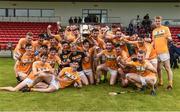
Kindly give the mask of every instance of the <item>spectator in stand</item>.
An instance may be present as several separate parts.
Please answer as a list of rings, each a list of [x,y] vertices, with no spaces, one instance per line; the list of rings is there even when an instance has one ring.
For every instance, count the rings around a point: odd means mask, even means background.
[[[82,18],[80,17],[79,16],[78,21],[79,24],[82,23]]]
[[[84,18],[84,22],[87,23],[91,22],[90,21],[90,20],[89,16],[88,16]]]
[[[74,22],[72,17],[70,17],[69,22],[69,24],[73,24]]]
[[[128,27],[128,33],[129,35],[133,35],[134,33],[134,27],[132,23],[130,22],[129,26]]]
[[[74,17],[74,23],[77,24],[78,22],[78,21],[77,17]]]
[[[173,45],[177,42],[170,42],[169,45],[170,61],[171,68],[175,68],[173,69],[178,68],[179,68],[178,64],[178,60],[177,62],[178,58],[178,54],[176,53],[176,49],[177,49],[175,45]]]
[[[136,32],[139,32],[141,25],[141,20],[139,15],[137,15],[136,22],[136,30],[135,28]]]
[[[151,26],[152,22],[149,17],[149,14],[146,14],[143,19],[142,24],[143,28],[145,29],[145,33],[150,33],[151,29]]]
[[[144,20],[149,20],[149,14],[147,14],[144,16]]]
[[[141,20],[139,15],[137,15],[136,22],[136,26],[139,27],[140,27],[141,23]]]

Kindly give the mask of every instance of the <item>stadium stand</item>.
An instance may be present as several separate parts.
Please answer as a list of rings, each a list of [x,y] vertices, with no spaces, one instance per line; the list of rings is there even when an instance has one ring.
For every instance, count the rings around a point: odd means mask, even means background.
[[[14,48],[18,42],[18,40],[22,37],[28,32],[30,31],[31,32],[34,34],[34,39],[36,39],[40,33],[42,33],[46,32],[46,28],[50,23],[53,27],[52,31],[55,33],[56,31],[56,23],[52,22],[0,22],[0,50],[8,50],[8,47],[12,45],[12,48]],[[180,34],[180,27],[170,27],[171,33],[172,33],[172,37],[174,42],[180,42],[180,40],[177,35]]]
[[[53,31],[55,34],[56,30],[56,26],[55,28],[56,23],[50,22],[0,22],[0,49],[3,50],[7,50],[8,48],[8,44],[9,46],[12,42],[12,47],[13,49],[18,42],[20,38],[24,36],[27,32],[32,32],[34,35],[34,39],[36,39],[37,38],[39,34],[46,32],[46,29],[49,24],[53,26],[52,32]]]
[[[172,34],[173,41],[176,42],[180,42],[180,38],[178,38],[178,34],[180,34],[180,27],[170,27],[170,30]]]

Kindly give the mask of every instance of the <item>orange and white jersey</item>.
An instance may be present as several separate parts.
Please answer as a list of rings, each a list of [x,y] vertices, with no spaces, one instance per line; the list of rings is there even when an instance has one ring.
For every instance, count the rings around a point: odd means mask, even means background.
[[[32,71],[29,75],[28,78],[32,79],[33,80],[36,78],[35,74],[37,74],[39,72],[47,71],[51,71],[52,69],[52,68],[49,63],[46,62],[44,65],[43,62],[39,61],[35,61],[32,66]]]
[[[17,59],[19,58],[25,53],[26,39],[25,38],[21,38],[15,48],[13,53],[13,57],[15,60],[19,60]]]
[[[26,38],[21,38],[16,46],[13,53],[13,57],[15,60],[18,60],[18,58],[20,58],[25,53],[25,47],[26,47],[27,41],[26,41]],[[34,42],[32,41],[32,42]],[[33,44],[31,43],[33,45]]]
[[[141,72],[141,75],[144,71],[140,69],[142,68],[143,69],[144,64],[145,66],[145,62],[141,63],[138,61],[131,61],[126,63],[127,65],[128,63],[128,67],[126,67],[126,68],[130,67],[129,71],[126,72],[131,73],[135,73],[140,74]]]
[[[59,83],[60,84],[60,88],[64,88],[76,82],[80,82],[81,80],[81,79],[78,72],[76,71],[74,72],[72,68],[73,67],[65,67],[67,68],[63,68],[60,72],[58,76],[60,80]]]
[[[156,51],[157,51],[157,54],[166,53],[170,52],[168,50],[168,37],[171,37],[171,34],[169,28],[165,26],[161,26],[156,28],[155,28],[152,33],[152,38],[154,42]]]
[[[104,54],[105,58],[105,65],[110,68],[113,69],[117,69],[117,60],[116,62],[117,55],[115,50],[110,51],[110,52],[106,50],[103,50],[102,53],[103,56]]]
[[[16,62],[16,71],[26,73],[24,74],[28,74],[31,70],[32,67],[32,63],[35,61],[35,57],[33,53],[31,55],[27,55],[26,53],[22,55],[24,56],[21,57],[21,60]]]
[[[47,62],[52,66],[50,67],[54,68],[56,63],[59,65],[61,64],[61,60],[57,55],[53,56],[48,55],[48,57]]]
[[[140,61],[133,62],[133,61],[127,63],[130,65],[134,66],[136,68],[133,73],[137,73],[139,75],[143,76],[143,77],[148,75],[156,75],[154,73],[149,70],[148,70],[143,67],[148,66],[149,66],[153,67],[151,63],[147,60],[146,60],[142,63],[138,62]],[[152,74],[152,73],[153,73],[154,74]]]

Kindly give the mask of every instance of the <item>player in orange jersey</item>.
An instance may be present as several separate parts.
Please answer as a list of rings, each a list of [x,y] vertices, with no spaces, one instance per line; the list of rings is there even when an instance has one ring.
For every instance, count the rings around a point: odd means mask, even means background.
[[[128,70],[123,67],[125,66],[122,66],[121,62],[122,61],[130,61],[131,59],[129,55],[129,53],[122,49],[121,50],[121,45],[120,44],[116,44],[115,47],[117,56],[118,68],[118,78],[121,83],[122,88],[123,87],[126,87],[127,85],[127,80],[125,76],[125,74],[126,74]],[[120,59],[121,61],[119,61]]]
[[[146,54],[145,59],[149,60],[152,65],[157,69],[157,63],[158,63],[157,59],[157,55],[156,50],[153,46],[152,39],[150,38],[145,37],[144,39],[145,43],[144,42],[147,52],[146,50]]]
[[[71,54],[70,52],[69,58],[71,62],[75,61],[79,63],[78,69],[76,70],[78,71],[81,78],[83,84],[88,85],[89,83],[87,78],[85,74],[84,73],[82,65],[83,62],[86,58],[86,54],[83,52],[77,49],[77,44],[72,43],[70,44],[71,48]]]
[[[92,49],[94,48],[90,48],[90,44],[88,40],[84,40],[83,43],[83,52],[85,52],[86,56],[82,63],[83,69],[83,70],[85,74],[89,80],[90,84],[94,84],[94,78],[91,66],[91,61],[92,61],[90,57],[93,55],[91,55],[92,53]]]
[[[16,61],[15,66],[15,70],[16,78],[18,81],[19,82],[23,81],[29,74],[31,72],[32,64],[35,60],[35,56],[33,51],[31,50],[33,49],[31,44],[26,44],[25,51],[25,52],[20,59],[21,60]]]
[[[16,47],[13,53],[13,57],[15,60],[19,60],[24,53],[25,52],[25,48],[26,44],[29,44],[27,43],[32,44],[33,40],[33,34],[30,32],[29,32],[27,33],[25,38],[21,38],[16,46]]]
[[[56,48],[58,52],[59,55],[62,51],[62,46],[55,38],[51,37],[50,36],[50,40],[48,41],[50,41],[48,45],[48,49],[50,49],[52,47]]]
[[[31,85],[29,85],[30,91],[43,92],[47,92],[45,93],[49,92],[48,93],[56,91],[59,89],[61,89],[66,88],[66,87],[71,85],[74,84],[74,86],[80,88],[82,87],[81,80],[81,79],[78,72],[77,71],[78,65],[79,67],[78,62],[77,62],[73,61],[75,62],[70,63],[70,67],[66,67],[62,69],[60,73],[59,73],[57,77],[56,77],[53,75],[39,75]],[[47,82],[49,86],[46,88],[32,88],[35,84],[39,83],[42,80]]]
[[[55,69],[55,66],[57,63],[58,67],[61,63],[61,60],[57,54],[57,49],[53,47],[51,47],[49,53],[47,61],[51,66],[51,67]],[[56,68],[56,70],[57,70],[57,69]]]
[[[97,77],[98,75],[97,83],[99,83],[101,74],[101,71],[109,71],[111,76],[110,79],[110,85],[114,85],[116,81],[117,75],[117,62],[116,60],[117,56],[116,52],[113,48],[113,45],[111,41],[107,41],[106,44],[106,49],[97,54],[97,58],[100,58],[101,56],[105,56],[105,63],[103,64],[98,65],[97,68]]]
[[[32,66],[32,71],[27,78],[20,83],[15,87],[10,87],[12,86],[6,87],[0,87],[0,90],[5,90],[13,92],[15,91],[19,91],[21,90],[28,85],[29,85],[33,84],[34,80],[35,79],[39,76],[45,76],[54,75],[54,68],[53,70],[49,63],[46,62],[48,57],[48,55],[46,54],[41,54],[41,61],[35,61]],[[40,83],[42,80],[39,80]]]
[[[61,23],[57,22],[57,26],[58,32],[57,34],[53,34],[51,30],[52,26],[50,25],[48,25],[47,30],[47,34],[50,36],[48,37],[52,37],[55,38],[58,42],[62,42],[64,39],[64,29],[62,29],[60,24]]]
[[[40,51],[36,52],[35,51],[36,61],[40,61],[41,54],[49,53],[48,52],[48,46],[46,45],[41,45],[39,50]]]
[[[131,72],[130,74],[130,72],[126,74],[126,79],[127,77],[128,81],[134,84],[142,90],[144,91],[147,85],[150,85],[152,89],[151,94],[154,95],[155,95],[155,89],[154,87],[156,83],[157,79],[156,75],[157,71],[153,66],[148,60],[145,60],[145,52],[143,50],[139,50],[141,51],[138,51],[137,57],[137,61],[129,62],[125,62],[126,64],[124,65],[129,66],[130,66],[134,68],[135,70],[135,72]]]
[[[88,38],[91,44],[99,46],[101,49],[105,49],[105,43],[102,39],[98,37],[99,33],[99,30],[94,28],[91,32],[92,32],[89,38]]]
[[[38,52],[39,54],[40,47],[43,45],[48,45],[49,43],[49,41],[45,40],[45,34],[40,34],[38,40],[34,41],[33,40],[33,44],[35,52]]]
[[[158,16],[156,16],[155,19],[156,28],[154,29],[152,33],[152,37],[154,45],[155,50],[156,49],[158,61],[158,71],[159,81],[159,85],[163,85],[162,72],[161,74],[162,65],[163,65],[167,73],[168,77],[168,84],[167,89],[170,90],[173,88],[173,75],[172,71],[170,67],[170,57],[168,47],[168,41],[172,41],[172,39],[170,31],[168,27],[161,25],[162,17]]]

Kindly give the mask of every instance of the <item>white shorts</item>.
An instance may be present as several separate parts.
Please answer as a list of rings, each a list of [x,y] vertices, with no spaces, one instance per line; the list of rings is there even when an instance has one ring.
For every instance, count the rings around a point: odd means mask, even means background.
[[[108,67],[108,71],[110,72],[110,75],[117,75],[118,71],[117,73],[117,70],[114,70]]]
[[[92,69],[85,69],[87,70],[83,70],[86,76],[87,75],[88,76],[93,74]]]
[[[144,77],[139,75],[139,77],[141,81],[142,85],[146,85],[146,81],[149,80],[155,79],[154,80],[153,84],[156,84],[157,79],[156,76],[152,77],[153,76],[146,76]]]
[[[157,58],[155,58],[148,61],[152,64],[157,64],[158,62]]]
[[[160,54],[157,56],[158,60],[159,61],[163,62],[169,59],[170,59],[170,57],[169,53],[164,53]]]
[[[60,87],[59,82],[56,80],[54,75],[52,75],[52,79],[50,83],[50,86],[54,86],[56,89],[57,91]]]
[[[28,85],[29,85],[33,83],[33,80],[29,78],[27,78],[23,81]]]
[[[147,80],[151,80],[154,79],[153,85],[154,83],[155,85],[157,80],[156,76],[144,76],[144,77],[135,73],[130,73],[126,74],[126,76],[127,78],[132,76],[135,75],[136,75],[139,80],[140,80],[142,85],[147,85]]]
[[[79,71],[78,74],[79,72],[79,76],[85,76],[85,75],[84,71]]]

